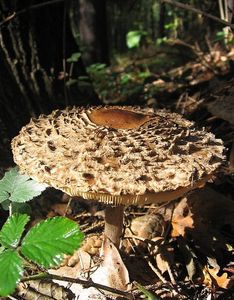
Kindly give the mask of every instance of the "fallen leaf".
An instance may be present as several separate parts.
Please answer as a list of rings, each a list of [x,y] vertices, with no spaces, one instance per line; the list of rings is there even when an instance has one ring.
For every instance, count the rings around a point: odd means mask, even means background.
[[[161,244],[158,248],[158,253],[155,258],[156,260],[157,266],[161,272],[162,274],[167,271],[168,271],[169,266],[172,266],[174,263],[174,249],[169,245],[165,244]]]
[[[102,249],[102,254],[103,260],[101,264],[95,272],[90,276],[93,282],[108,286],[116,289],[122,291],[128,291],[130,287],[129,283],[130,281],[128,271],[126,267],[123,262],[118,250],[112,242],[108,238],[104,238]],[[103,300],[107,299],[103,290],[101,294],[101,292],[95,288],[91,287],[92,288],[84,289],[82,290],[79,296],[79,300],[85,300],[89,299],[91,300],[96,299]]]
[[[172,230],[171,235],[172,237],[185,236],[186,230],[186,229],[190,228],[190,229],[194,227],[193,215],[190,210],[188,206],[187,199],[185,198],[181,200],[178,205],[175,209],[173,214],[171,223],[172,225]]]
[[[203,271],[204,276],[204,280],[203,283],[209,287],[213,287],[211,286],[214,285],[221,288],[227,289],[229,286],[231,282],[231,280],[232,279],[228,278],[228,274],[226,272],[219,276],[218,274],[219,270],[215,268],[209,268],[205,267]]]
[[[163,235],[164,230],[165,232],[166,223],[163,218],[162,215],[158,214],[147,214],[142,216],[134,218],[131,222],[130,228],[126,228],[125,235],[125,237],[129,237],[136,236],[142,240],[135,239],[134,242],[137,246],[144,248],[148,247],[145,241],[154,239]],[[131,245],[131,240],[125,239],[123,242],[124,247],[126,252],[131,252],[132,248]]]
[[[185,264],[187,271],[189,279],[192,281],[194,276],[195,275],[197,270],[196,266],[196,262],[197,258],[196,256],[191,250],[189,246],[186,242],[186,240],[181,237],[177,239],[179,249],[182,255],[184,264]]]
[[[18,296],[20,296],[24,299],[46,299],[63,300],[67,300],[74,299],[74,294],[70,291],[62,286],[61,286],[56,283],[48,281],[38,280],[32,280],[34,281],[29,281],[26,283],[20,283],[17,290],[18,292]]]
[[[82,250],[78,250],[78,251],[74,253],[71,257],[67,257],[65,261],[67,265],[63,265],[63,266],[57,269],[50,269],[49,268],[48,273],[57,275],[63,277],[77,278],[84,279],[88,279],[83,275],[85,274],[92,268],[94,264],[92,260],[90,255],[86,252]],[[76,297],[78,297],[83,289],[83,287],[81,284],[73,283],[74,284],[70,284],[69,289]],[[62,286],[66,287],[68,284],[67,282],[56,280],[53,281],[55,282]],[[76,265],[75,261],[77,261]]]
[[[100,266],[91,276],[91,277],[94,282],[109,286],[122,291],[126,291],[129,289],[129,285],[130,281],[128,271],[124,263],[123,262],[118,250],[115,246],[109,239],[105,238],[103,244],[102,249],[103,261]]]
[[[78,297],[80,297],[77,299],[82,300],[107,300],[107,297],[100,291],[93,287],[89,287],[91,288],[84,289],[81,291]]]

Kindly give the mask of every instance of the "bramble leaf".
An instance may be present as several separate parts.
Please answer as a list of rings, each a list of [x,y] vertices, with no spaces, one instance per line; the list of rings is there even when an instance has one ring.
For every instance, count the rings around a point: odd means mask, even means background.
[[[4,177],[0,180],[0,203],[4,201],[9,200],[13,202],[24,202],[28,201],[37,196],[41,194],[42,190],[43,192],[47,186],[48,185],[38,183],[35,181],[29,178],[27,175],[23,175],[18,172],[18,168],[16,167],[14,168],[13,168],[9,171],[5,173]]]
[[[10,294],[15,290],[16,286],[20,279],[23,274],[23,262],[22,260],[16,251],[9,249],[0,254],[0,267],[1,271],[0,274],[0,296],[6,296]]]
[[[84,235],[80,230],[78,225],[73,221],[63,217],[53,217],[39,223],[29,231],[23,240],[22,243],[21,253],[30,260],[46,268],[54,266],[59,264],[63,260],[64,254],[72,254],[74,250],[78,248],[83,240]]]
[[[4,210],[8,211],[10,206],[11,206],[11,212],[13,213],[26,214],[30,215],[32,211],[31,210],[31,206],[29,204],[25,203],[15,202],[11,202],[10,200],[6,200],[2,202],[1,205]]]
[[[13,215],[9,217],[3,226],[0,232],[0,242],[3,246],[16,248],[18,246],[20,239],[25,227],[29,220],[29,216],[25,214],[13,214]]]

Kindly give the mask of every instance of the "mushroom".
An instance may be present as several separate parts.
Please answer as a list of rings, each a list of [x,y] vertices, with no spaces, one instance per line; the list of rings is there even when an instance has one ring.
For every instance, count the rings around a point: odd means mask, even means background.
[[[215,139],[214,135],[203,130],[197,130],[192,122],[186,120],[177,114],[160,111],[152,112],[148,109],[130,106],[125,107],[115,106],[100,106],[96,107],[77,107],[54,111],[48,116],[42,115],[37,119],[32,119],[29,124],[22,128],[18,136],[13,139],[12,146],[14,160],[22,172],[39,182],[45,183],[72,196],[80,196],[86,199],[99,201],[106,204],[105,215],[105,234],[118,248],[122,231],[124,206],[132,204],[161,203],[173,200],[196,188],[202,187],[205,183],[213,178],[221,165],[224,158],[224,147],[221,140]]]

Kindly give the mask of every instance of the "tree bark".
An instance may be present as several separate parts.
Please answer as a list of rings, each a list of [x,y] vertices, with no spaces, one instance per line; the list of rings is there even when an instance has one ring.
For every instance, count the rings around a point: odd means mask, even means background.
[[[166,8],[165,3],[160,3],[160,7],[159,20],[159,37],[162,38],[165,36],[165,20]]]
[[[85,65],[88,66],[95,63],[102,63],[109,64],[109,58],[108,43],[107,32],[106,9],[106,0],[72,0],[72,10],[76,9],[79,13],[75,12],[70,13],[70,18],[72,26],[76,28],[76,33],[73,29],[73,35],[77,35],[79,32],[79,39],[75,38],[79,41],[79,46],[82,50],[82,59]]]

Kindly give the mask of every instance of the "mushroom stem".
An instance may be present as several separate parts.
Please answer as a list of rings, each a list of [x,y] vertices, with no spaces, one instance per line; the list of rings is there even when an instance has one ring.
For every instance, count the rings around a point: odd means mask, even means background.
[[[123,223],[123,218],[124,206],[117,206],[113,207],[111,206],[107,206],[105,210],[105,230],[104,232],[106,237],[110,239],[115,245],[118,249],[120,242],[120,238],[122,233]]]

